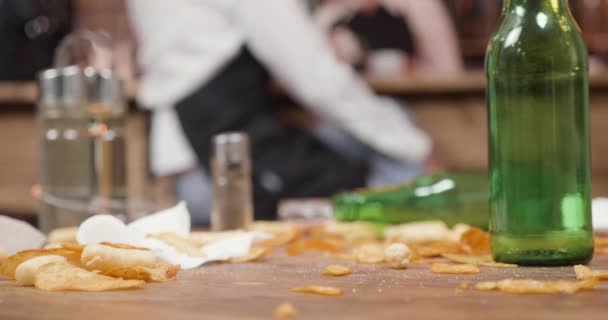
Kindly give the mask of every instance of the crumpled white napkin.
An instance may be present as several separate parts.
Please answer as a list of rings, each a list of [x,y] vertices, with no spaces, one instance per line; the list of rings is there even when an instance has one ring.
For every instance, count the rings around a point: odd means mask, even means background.
[[[23,221],[0,215],[0,247],[6,250],[7,254],[12,255],[20,251],[42,247],[47,241],[46,236],[38,230],[29,224]]]
[[[244,232],[214,242],[205,246],[201,250],[205,257],[193,257],[180,252],[173,247],[160,240],[146,237],[145,235],[169,232],[188,237],[190,233],[190,215],[184,203],[179,203],[176,207],[143,217],[126,225],[120,220],[110,215],[98,215],[85,220],[78,229],[77,240],[80,244],[90,244],[103,242],[122,243],[151,249],[159,259],[172,264],[179,264],[184,269],[190,269],[198,267],[207,262],[227,260],[236,257],[246,255],[255,241],[268,239],[270,235],[258,232]]]

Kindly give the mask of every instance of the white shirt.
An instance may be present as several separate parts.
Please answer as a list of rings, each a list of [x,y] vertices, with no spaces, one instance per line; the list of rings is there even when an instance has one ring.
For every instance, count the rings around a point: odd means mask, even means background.
[[[299,0],[129,0],[129,9],[140,46],[139,58],[143,71],[138,98],[142,105],[153,110],[151,142],[151,170],[158,175],[174,174],[196,165],[196,157],[186,141],[173,108],[177,102],[208,81],[246,45],[254,55],[288,91],[296,99],[309,110],[349,131],[355,136],[380,152],[405,162],[420,161],[428,155],[431,145],[429,137],[411,122],[396,103],[391,100],[377,97],[357,76],[350,67],[337,61],[327,44]]]

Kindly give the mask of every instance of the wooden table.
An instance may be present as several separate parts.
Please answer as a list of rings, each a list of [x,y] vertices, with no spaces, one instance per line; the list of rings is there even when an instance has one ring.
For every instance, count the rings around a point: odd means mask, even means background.
[[[31,288],[18,287],[13,281],[0,280],[0,319],[42,319],[55,320],[84,319],[139,320],[162,319],[270,319],[274,308],[282,302],[291,302],[299,312],[297,319],[438,319],[446,320],[506,319],[555,319],[608,320],[608,282],[601,283],[595,290],[571,295],[509,295],[496,292],[478,292],[473,289],[459,290],[455,289],[463,282],[471,284],[486,280],[498,280],[506,278],[574,279],[572,268],[527,268],[505,269],[483,268],[479,275],[445,275],[431,274],[427,265],[418,265],[406,270],[393,270],[382,266],[340,262],[351,267],[355,271],[352,275],[340,278],[330,278],[319,275],[319,270],[335,260],[313,253],[298,257],[286,257],[282,248],[262,261],[246,264],[214,264],[179,273],[177,281],[147,285],[144,289],[132,291],[95,293],[71,292],[44,292]],[[345,292],[342,297],[326,297],[291,293],[288,288],[310,284],[330,285],[342,288]],[[593,268],[608,268],[608,256],[599,256],[592,263]]]

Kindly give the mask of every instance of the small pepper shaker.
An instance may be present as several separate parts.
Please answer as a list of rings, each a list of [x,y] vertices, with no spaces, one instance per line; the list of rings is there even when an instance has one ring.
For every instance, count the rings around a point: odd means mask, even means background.
[[[214,136],[212,141],[213,147],[210,161],[213,181],[213,201],[211,221],[212,230],[217,231],[240,229],[245,229],[251,224],[253,217],[251,165],[249,139],[247,134],[237,132],[233,133],[225,133]]]

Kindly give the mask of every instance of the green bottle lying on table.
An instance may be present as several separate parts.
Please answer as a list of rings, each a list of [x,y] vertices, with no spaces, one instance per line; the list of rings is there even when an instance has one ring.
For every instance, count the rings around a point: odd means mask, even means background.
[[[496,261],[526,265],[563,265],[589,262],[592,255],[593,243],[591,220],[588,103],[588,73],[587,50],[578,28],[571,15],[567,0],[506,0],[501,21],[490,42],[486,60],[488,91],[491,207],[490,212],[490,227],[494,257]]]
[[[417,178],[409,185],[373,190],[367,190],[338,194],[331,199],[335,218],[340,221],[367,221],[382,224],[396,224],[430,220],[440,220],[451,226],[459,223],[463,223],[487,229],[489,216],[489,197],[488,176],[486,172],[458,172],[450,173],[444,172]]]

